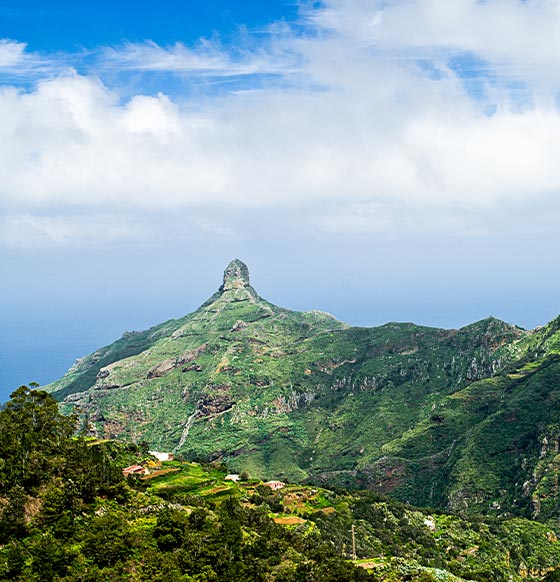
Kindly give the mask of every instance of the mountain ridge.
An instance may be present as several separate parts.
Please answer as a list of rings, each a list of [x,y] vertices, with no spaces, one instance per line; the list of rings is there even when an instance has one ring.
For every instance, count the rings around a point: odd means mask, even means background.
[[[537,454],[511,471],[502,464],[484,469],[484,446],[476,443],[487,437],[482,428],[516,399],[528,405],[520,393],[520,379],[539,394],[537,378],[547,379],[556,362],[544,363],[560,351],[559,318],[541,329],[527,331],[492,317],[452,330],[395,322],[372,328],[350,326],[322,312],[298,312],[273,305],[260,297],[250,284],[248,267],[236,258],[226,268],[220,289],[191,314],[159,324],[143,332],[131,332],[78,362],[63,378],[47,387],[67,410],[79,408],[85,427],[98,436],[143,440],[159,450],[173,450],[189,458],[226,461],[233,469],[291,480],[349,485],[364,485],[418,505],[433,505],[465,511],[492,511],[509,503],[513,512],[533,515],[556,508],[556,502],[535,502],[532,495],[544,485],[528,470],[542,463]],[[556,412],[544,408],[525,435],[531,452],[542,437],[555,441]],[[516,457],[522,454],[521,445],[508,442]],[[480,466],[480,478],[471,476],[473,465]]]

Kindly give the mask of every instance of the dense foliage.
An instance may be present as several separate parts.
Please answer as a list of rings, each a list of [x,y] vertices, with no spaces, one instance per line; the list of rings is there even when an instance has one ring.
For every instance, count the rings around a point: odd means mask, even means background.
[[[52,580],[76,581],[155,580],[167,581],[260,580],[296,581],[300,580],[349,581],[367,579],[365,572],[348,563],[319,539],[302,536],[276,525],[264,509],[244,508],[235,497],[207,507],[203,499],[194,500],[195,506],[171,505],[157,497],[137,491],[125,483],[121,471],[123,465],[142,452],[135,446],[128,447],[110,443],[92,443],[83,438],[72,436],[76,419],[59,414],[55,400],[45,392],[20,387],[0,414],[0,448],[1,454],[0,579],[48,582]]]
[[[122,467],[135,462],[157,467],[143,446],[87,439],[73,434],[77,418],[61,416],[53,398],[43,391],[20,387],[0,413],[0,580],[85,582],[114,581],[208,582],[212,581],[333,582],[409,580],[419,582],[474,580],[480,582],[555,579],[560,561],[557,523],[543,524],[520,519],[479,518],[473,521],[432,511],[415,509],[369,492],[336,491],[293,485],[275,491],[244,474],[240,484],[224,480],[225,472],[221,466],[172,461],[144,478],[122,478]]]

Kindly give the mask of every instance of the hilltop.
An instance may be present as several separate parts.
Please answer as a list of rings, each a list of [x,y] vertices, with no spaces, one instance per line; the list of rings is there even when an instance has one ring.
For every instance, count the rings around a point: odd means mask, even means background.
[[[515,514],[545,518],[560,509],[555,492],[560,436],[560,419],[557,411],[560,343],[559,319],[536,331],[526,331],[491,317],[455,331],[393,322],[376,328],[354,328],[322,312],[299,312],[275,306],[259,296],[250,283],[248,267],[237,259],[227,266],[221,286],[198,310],[180,319],[171,320],[142,332],[128,332],[119,340],[78,361],[65,376],[47,388],[67,412],[79,409],[84,427],[98,437],[148,442],[152,449],[173,451],[188,459],[226,462],[232,470],[297,482],[366,487],[411,503],[471,513]]]

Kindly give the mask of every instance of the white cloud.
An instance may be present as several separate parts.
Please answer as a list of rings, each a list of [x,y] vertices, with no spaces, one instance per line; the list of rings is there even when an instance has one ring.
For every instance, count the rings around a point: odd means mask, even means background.
[[[6,39],[2,39],[0,42],[0,69],[3,69],[14,66],[21,62],[24,58],[24,53],[26,45],[25,43],[17,42]]]
[[[69,69],[69,63],[72,59],[66,56],[60,55],[53,55],[46,57],[35,52],[28,51],[26,43],[8,39],[0,39],[0,78],[3,78],[7,81],[27,81],[45,77],[49,75],[56,74]]]
[[[119,48],[108,48],[103,51],[103,57],[106,64],[111,63],[120,70],[171,71],[221,71],[228,65],[227,55],[217,50],[210,43],[204,43],[196,50],[191,50],[181,43],[177,43],[167,48],[162,47],[153,42],[129,43]]]
[[[13,248],[40,249],[56,246],[81,247],[111,247],[115,245],[145,243],[153,238],[153,230],[147,225],[135,218],[125,215],[103,214],[46,216],[26,214],[4,216],[0,220],[0,242],[5,246]]]
[[[268,51],[243,49],[228,51],[216,43],[202,39],[196,47],[190,48],[181,42],[165,47],[150,41],[139,43],[127,43],[121,46],[104,48],[100,53],[98,65],[101,71],[108,68],[120,71],[160,72],[217,77],[231,77],[262,74],[293,72],[296,64],[289,62],[289,53],[274,50],[272,43],[267,45]]]
[[[559,59],[560,39],[560,2],[556,0],[474,0],[400,0],[395,1],[375,0],[325,0],[323,9],[308,11],[305,17],[317,27],[353,39],[358,43],[374,44],[383,47],[400,49],[408,47],[441,48],[447,50],[474,51],[485,57],[514,61],[535,63],[542,60]]]
[[[394,1],[376,0],[326,0],[324,10],[310,11],[307,16],[314,26],[324,29],[354,44],[366,46],[383,54],[412,59],[417,58],[435,59],[444,62],[451,57],[467,53],[473,54],[482,61],[480,75],[494,74],[506,81],[517,79],[553,91],[560,79],[560,2],[556,0],[409,0]]]
[[[142,95],[136,96],[127,103],[122,114],[121,119],[124,129],[132,134],[149,134],[155,137],[162,139],[178,131],[180,127],[180,116],[177,106],[166,96],[160,93],[156,98]]]
[[[128,212],[184,213],[197,218],[200,231],[234,237],[234,230],[223,219],[225,209],[252,209],[272,224],[278,215],[291,217],[293,225],[331,234],[380,232],[387,234],[438,232],[526,231],[525,221],[530,214],[533,228],[548,230],[560,212],[559,190],[560,115],[551,98],[560,80],[557,75],[559,2],[490,0],[484,3],[467,0],[404,0],[400,2],[331,1],[322,9],[305,12],[306,34],[300,35],[283,25],[257,50],[225,49],[208,42],[191,49],[179,44],[164,48],[153,44],[131,45],[102,52],[107,68],[220,75],[281,73],[282,82],[261,82],[254,90],[187,98],[138,94],[125,100],[96,77],[73,74],[48,78],[28,92],[6,87],[0,92],[0,204],[8,215],[28,215],[26,228],[39,233],[43,227],[29,227],[29,216],[44,213],[53,215],[61,209],[81,216]],[[460,76],[449,65],[450,56],[472,51],[494,71],[482,96],[473,97]],[[530,102],[520,107],[506,85],[512,71],[529,86]],[[49,240],[94,240],[96,231],[82,238],[77,231],[57,225],[67,236],[48,235]],[[417,57],[430,60],[430,71],[416,65]],[[214,208],[222,218],[218,224],[212,217]],[[536,204],[547,212],[530,212]]]

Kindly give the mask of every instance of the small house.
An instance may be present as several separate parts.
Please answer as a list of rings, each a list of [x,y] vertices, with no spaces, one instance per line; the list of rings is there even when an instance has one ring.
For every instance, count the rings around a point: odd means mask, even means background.
[[[174,454],[172,453],[166,452],[152,451],[148,451],[150,455],[154,456],[155,457],[161,462],[166,461],[170,461],[174,460]]]
[[[237,474],[228,474],[224,479],[224,481],[228,481],[237,482],[240,480],[240,476]]]
[[[272,490],[275,491],[285,487],[285,483],[280,481],[273,480],[264,483],[262,484],[268,487]]]
[[[143,467],[139,465],[133,465],[123,469],[122,474],[126,477],[130,475],[143,475],[147,474],[148,470]]]

